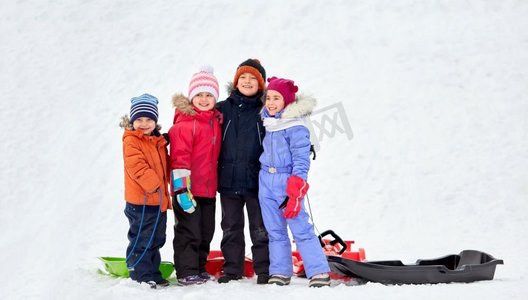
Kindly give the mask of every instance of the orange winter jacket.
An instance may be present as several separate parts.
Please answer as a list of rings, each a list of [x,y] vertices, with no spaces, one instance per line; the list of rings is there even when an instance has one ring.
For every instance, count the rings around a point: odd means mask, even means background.
[[[154,206],[160,204],[160,192],[162,197],[161,202],[161,211],[163,212],[172,208],[168,188],[169,181],[170,177],[168,161],[167,142],[163,136],[150,136],[144,135],[142,131],[138,131],[126,129],[123,135],[124,181],[125,179],[125,200],[129,203],[137,205],[143,205],[145,200],[145,195],[149,193],[145,204]]]

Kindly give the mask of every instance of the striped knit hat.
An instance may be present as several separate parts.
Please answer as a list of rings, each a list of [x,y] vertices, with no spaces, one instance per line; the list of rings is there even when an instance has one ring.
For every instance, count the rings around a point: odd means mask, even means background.
[[[219,85],[216,77],[213,75],[214,71],[213,67],[209,65],[203,65],[198,72],[193,75],[189,85],[189,92],[188,97],[191,102],[193,97],[202,92],[207,92],[213,95],[216,101],[218,100],[219,94]]]
[[[131,99],[130,122],[132,123],[138,118],[143,117],[147,117],[153,120],[157,123],[158,119],[158,107],[157,109],[158,99],[150,94],[144,94],[138,97],[134,97]]]

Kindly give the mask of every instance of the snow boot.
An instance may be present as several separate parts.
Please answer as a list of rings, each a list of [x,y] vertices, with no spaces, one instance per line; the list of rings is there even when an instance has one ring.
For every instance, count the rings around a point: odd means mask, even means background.
[[[219,278],[218,279],[218,283],[227,283],[233,280],[238,280],[242,279],[242,276],[238,275],[230,274],[226,274]]]
[[[270,278],[270,276],[266,273],[261,273],[263,274],[258,274],[257,279],[257,284],[268,284],[268,282]]]
[[[211,279],[210,275],[206,272],[201,272],[198,276],[204,280],[207,281],[211,280]]]
[[[178,283],[182,285],[197,285],[202,284],[206,282],[207,281],[198,275],[188,275],[190,276],[186,276],[183,278],[178,278]]]
[[[331,280],[330,282],[330,277],[328,273],[321,273],[323,274],[319,274],[312,277],[309,282],[309,287],[319,287],[330,286]]]
[[[160,288],[168,287],[170,285],[169,281],[165,279],[162,279],[158,281],[157,280],[156,285],[158,287],[162,287]]]
[[[271,284],[275,284],[280,286],[289,285],[291,281],[291,278],[287,276],[281,275],[272,275],[269,279],[268,283]]]

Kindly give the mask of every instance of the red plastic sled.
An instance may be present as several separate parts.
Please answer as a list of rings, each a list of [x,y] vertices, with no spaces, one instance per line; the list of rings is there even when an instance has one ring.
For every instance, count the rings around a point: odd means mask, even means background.
[[[352,251],[352,246],[355,242],[352,240],[343,240],[332,230],[326,230],[318,236],[325,255],[328,256],[335,256],[357,261],[366,261],[366,254],[364,248],[359,248],[358,251]],[[294,274],[299,277],[306,277],[302,258],[298,250],[294,250],[292,255]],[[331,272],[329,276],[333,279],[345,280],[350,279],[350,277]],[[334,239],[328,239],[324,237],[329,235]]]
[[[211,250],[208,256],[207,261],[205,268],[208,273],[216,278],[217,278],[223,275],[223,268],[224,260],[223,253],[219,250]],[[249,278],[254,276],[254,272],[252,259],[245,257],[244,268],[244,276]]]
[[[356,261],[366,261],[365,249],[359,247],[358,251],[352,251],[352,246],[355,242],[352,240],[343,241],[333,230],[326,230],[319,237],[321,245],[326,256],[337,256]],[[224,260],[223,253],[219,250],[211,250],[208,256],[205,268],[208,273],[216,278],[220,277],[224,274],[223,270]],[[298,250],[292,251],[293,272],[297,277],[305,277],[304,264],[303,266],[302,258]],[[244,276],[251,279],[255,274],[252,259],[245,257],[244,268]],[[331,272],[330,275],[332,279],[337,279],[346,280],[351,278],[335,273]],[[327,239],[326,236],[330,236],[334,239]]]

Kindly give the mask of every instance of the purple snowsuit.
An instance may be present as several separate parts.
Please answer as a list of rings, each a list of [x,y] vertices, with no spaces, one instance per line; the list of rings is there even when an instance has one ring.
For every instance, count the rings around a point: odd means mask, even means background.
[[[323,273],[330,272],[329,266],[318,239],[313,230],[313,226],[309,221],[309,216],[304,207],[304,201],[302,201],[302,209],[297,217],[290,219],[284,218],[279,207],[286,197],[286,187],[288,178],[293,174],[306,180],[310,164],[310,134],[308,129],[302,125],[303,121],[297,116],[287,119],[280,119],[292,105],[304,105],[300,98],[274,117],[270,117],[266,109],[262,111],[266,133],[263,143],[264,151],[260,157],[261,167],[259,175],[259,199],[264,223],[269,236],[269,244],[270,260],[269,275],[277,275],[292,276],[293,271],[291,245],[286,226],[290,228],[297,247],[302,257],[307,277],[310,278],[315,275]],[[278,126],[265,126],[270,120]],[[273,120],[265,118],[275,118]]]

